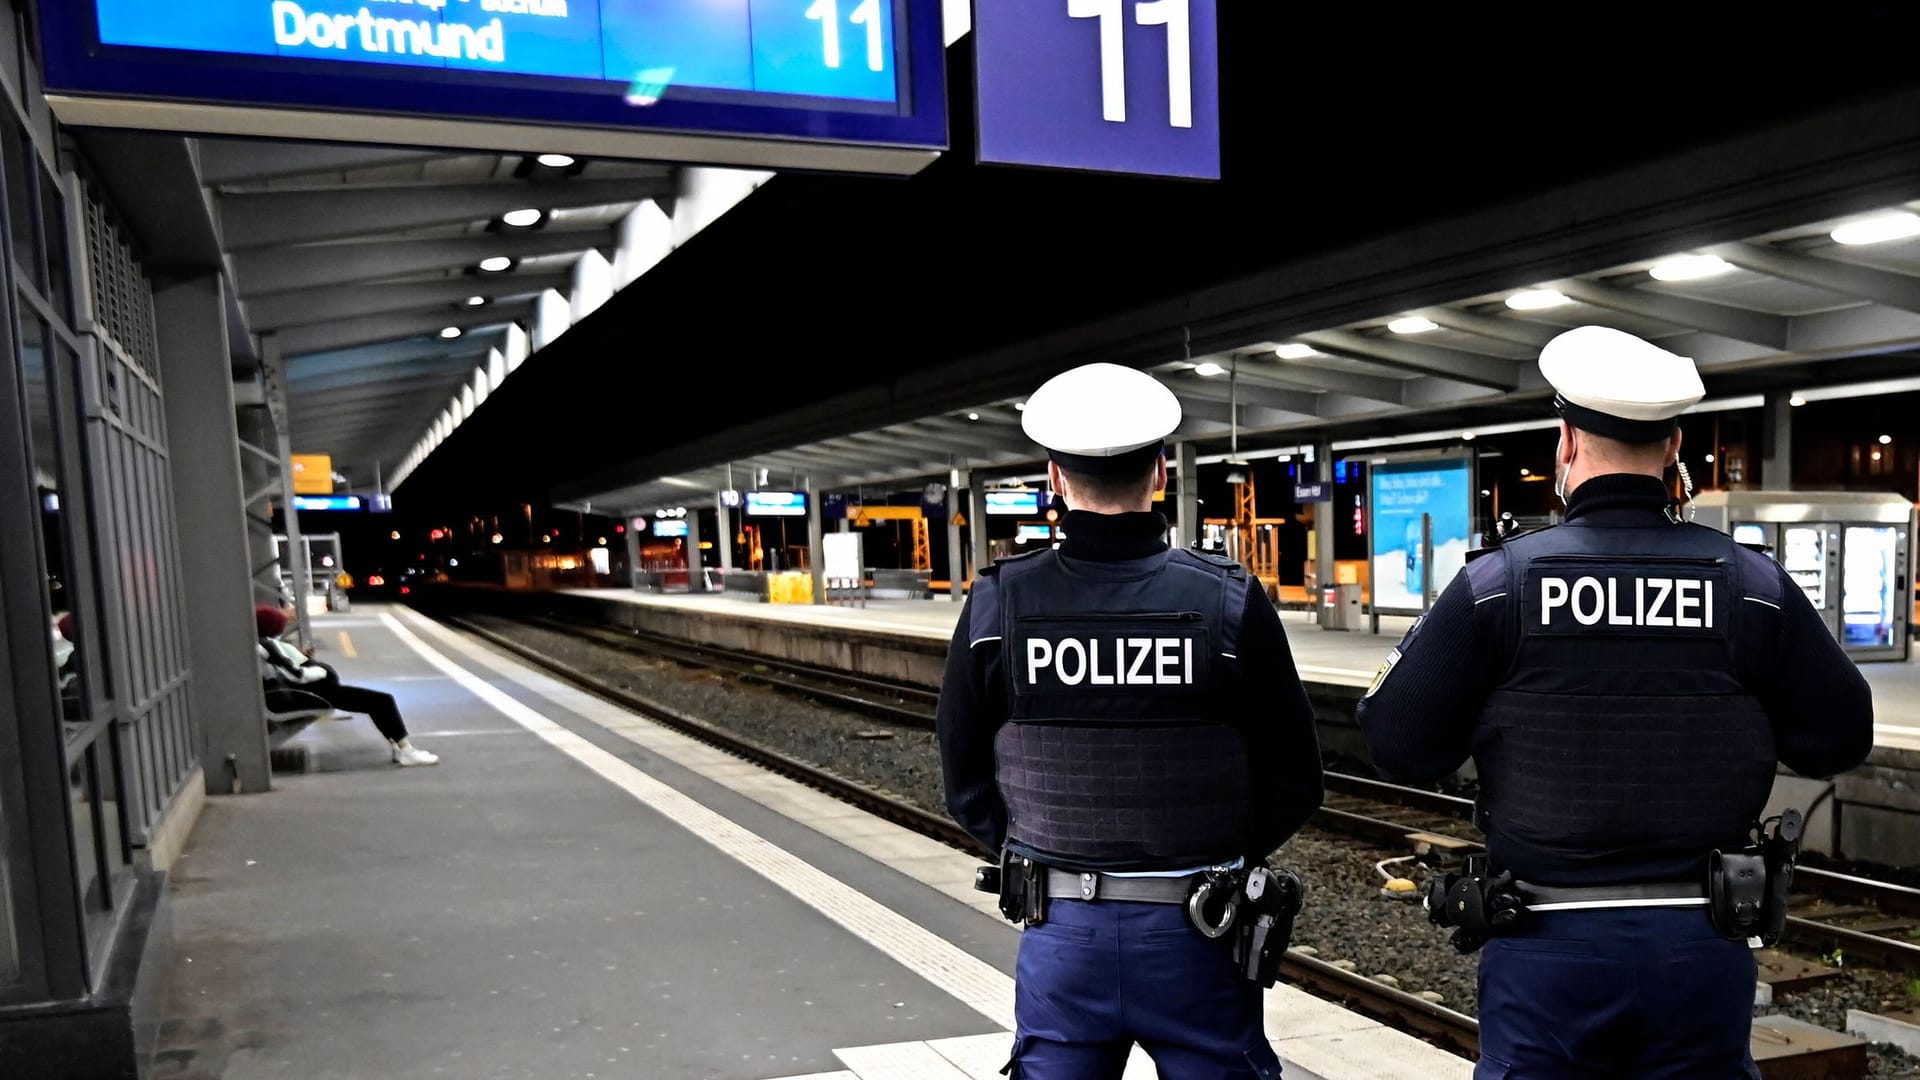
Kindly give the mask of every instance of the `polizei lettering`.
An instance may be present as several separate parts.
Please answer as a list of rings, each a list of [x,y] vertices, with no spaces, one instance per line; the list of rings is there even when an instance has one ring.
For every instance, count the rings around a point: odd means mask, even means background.
[[[505,63],[506,55],[503,23],[498,17],[481,26],[374,15],[366,6],[354,14],[308,13],[296,0],[275,0],[271,8],[276,45],[284,47],[309,47],[360,52],[370,55],[417,56]],[[489,10],[504,10],[498,5]]]
[[[1194,682],[1194,639],[1190,637],[1151,637],[1119,636],[1051,639],[1039,637],[1027,638],[1025,660],[1028,685],[1037,685],[1043,675],[1050,675],[1063,686],[1192,686]]]
[[[1670,577],[1566,577],[1544,576],[1539,579],[1539,626],[1552,627],[1558,614],[1584,627],[1624,627],[1690,629],[1715,629],[1715,580],[1708,578]]]

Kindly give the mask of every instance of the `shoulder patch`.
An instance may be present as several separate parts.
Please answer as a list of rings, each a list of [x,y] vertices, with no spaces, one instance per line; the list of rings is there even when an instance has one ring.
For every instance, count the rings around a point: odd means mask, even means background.
[[[1396,645],[1389,653],[1386,659],[1381,665],[1362,698],[1371,698],[1377,692],[1397,665],[1402,655],[1401,649]]]

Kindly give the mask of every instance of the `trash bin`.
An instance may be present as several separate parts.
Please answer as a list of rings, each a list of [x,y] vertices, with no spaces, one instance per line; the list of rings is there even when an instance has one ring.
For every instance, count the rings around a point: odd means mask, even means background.
[[[1331,630],[1353,631],[1362,628],[1362,612],[1361,587],[1356,584],[1342,584],[1322,587],[1318,621],[1321,628]]]
[[[790,571],[768,575],[768,600],[773,603],[809,604],[813,602],[813,582],[811,573],[804,571]]]

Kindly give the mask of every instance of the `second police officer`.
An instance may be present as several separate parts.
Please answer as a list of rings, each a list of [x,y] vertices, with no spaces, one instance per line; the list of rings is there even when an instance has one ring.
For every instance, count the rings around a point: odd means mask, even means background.
[[[1477,813],[1488,856],[1428,892],[1429,911],[1464,951],[1480,946],[1481,1078],[1616,1077],[1757,1078],[1748,1050],[1756,969],[1749,942],[1777,935],[1800,821],[1792,810],[1758,829],[1779,764],[1824,778],[1859,764],[1872,747],[1871,692],[1802,592],[1775,561],[1688,521],[1663,480],[1681,450],[1677,416],[1705,395],[1693,362],[1614,329],[1584,326],[1554,338],[1539,358],[1561,419],[1555,481],[1567,508],[1563,525],[1514,537],[1464,569],[1392,653],[1359,710],[1377,767],[1390,778],[1431,783],[1474,759],[1481,787]]]
[[[983,846],[1003,854],[997,882],[1003,914],[1026,925],[1017,958],[1016,1039],[1008,1072],[1018,1080],[1118,1080],[1135,1043],[1151,1054],[1164,1080],[1272,1079],[1281,1067],[1263,1031],[1261,984],[1270,980],[1297,902],[1297,881],[1268,872],[1264,859],[1297,830],[1322,800],[1321,768],[1312,712],[1273,605],[1237,563],[1167,547],[1167,520],[1152,508],[1167,479],[1163,442],[1182,419],[1178,399],[1148,374],[1115,365],[1093,363],[1051,379],[1028,400],[1022,426],[1050,455],[1050,482],[1068,505],[1062,546],[1002,561],[981,571],[953,636],[937,713],[949,811]],[[1228,933],[1228,902],[1238,910],[1238,927]]]

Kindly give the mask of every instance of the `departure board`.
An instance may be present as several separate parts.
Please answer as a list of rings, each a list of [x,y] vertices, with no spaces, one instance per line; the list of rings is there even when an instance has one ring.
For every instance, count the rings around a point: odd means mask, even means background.
[[[323,117],[376,116],[386,124],[357,134],[367,141],[384,141],[393,121],[411,118],[598,131],[604,138],[548,138],[538,149],[594,153],[622,135],[665,134],[837,144],[855,148],[943,149],[946,131],[939,0],[192,0],[79,0],[42,7],[49,91],[64,120],[186,130],[345,139],[350,133]],[[437,131],[428,123],[399,130],[429,145],[472,144],[479,130]],[[629,155],[698,160],[701,144],[680,141],[662,155],[642,141],[627,140]],[[720,149],[712,158],[743,164],[784,164]]]

